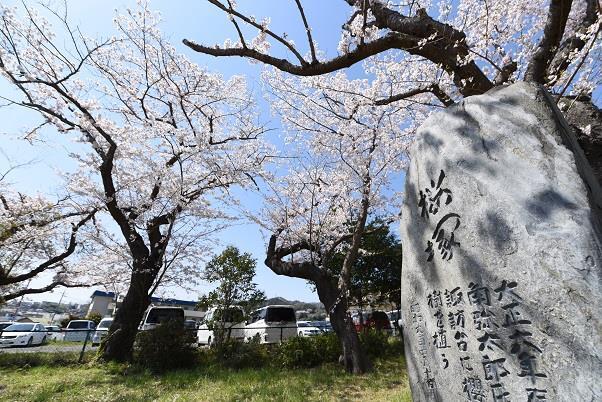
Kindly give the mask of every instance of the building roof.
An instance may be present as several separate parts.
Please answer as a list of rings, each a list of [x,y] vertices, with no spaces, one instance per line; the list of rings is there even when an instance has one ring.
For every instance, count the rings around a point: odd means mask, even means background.
[[[151,297],[151,303],[157,303],[174,305],[195,307],[197,305],[197,301],[192,301],[176,299],[168,298]],[[106,297],[115,298],[115,292],[107,292],[99,290],[95,290],[91,297]]]
[[[196,301],[190,301],[177,299],[173,299],[169,298],[165,299],[157,297],[151,297],[151,302],[155,303],[170,304],[184,306],[192,306],[192,307],[196,306],[198,302]]]

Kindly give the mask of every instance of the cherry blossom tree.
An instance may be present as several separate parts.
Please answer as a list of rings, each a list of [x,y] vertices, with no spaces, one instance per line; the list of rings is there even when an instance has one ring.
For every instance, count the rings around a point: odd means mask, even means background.
[[[199,270],[199,260],[207,249],[197,242],[216,230],[229,219],[225,206],[230,197],[229,187],[255,185],[255,177],[260,176],[267,149],[260,137],[265,130],[257,121],[257,113],[240,76],[227,80],[208,72],[176,52],[162,37],[158,27],[159,17],[142,4],[137,8],[115,18],[116,35],[103,41],[89,39],[68,24],[66,15],[49,9],[38,11],[24,5],[21,10],[4,7],[0,8],[0,74],[20,92],[20,98],[6,99],[12,105],[32,109],[43,118],[40,128],[28,132],[28,140],[47,139],[41,129],[47,125],[55,128],[50,137],[64,136],[74,141],[70,154],[80,167],[66,177],[67,187],[81,205],[99,206],[98,219],[108,226],[97,235],[99,248],[107,251],[106,256],[96,253],[87,263],[103,265],[102,269],[109,274],[128,267],[127,288],[121,308],[117,312],[101,352],[104,360],[129,360],[138,325],[154,291],[161,282],[171,277],[183,282]],[[41,13],[52,17],[62,31],[62,40],[57,40],[52,25]],[[123,279],[115,273],[112,282]]]
[[[467,96],[484,93],[495,86],[519,80],[525,80],[546,86],[556,97],[563,112],[577,133],[578,139],[598,178],[602,182],[602,112],[592,102],[592,93],[601,83],[602,42],[600,38],[600,3],[596,0],[550,0],[495,2],[475,0],[422,0],[414,1],[344,0],[349,6],[349,18],[342,28],[338,55],[328,58],[321,54],[312,36],[311,16],[306,13],[300,0],[290,1],[292,11],[297,11],[306,35],[304,47],[283,34],[279,34],[270,29],[266,19],[261,23],[253,16],[240,10],[234,1],[207,0],[229,17],[236,31],[237,40],[231,40],[220,46],[207,46],[185,38],[184,43],[195,51],[214,56],[236,56],[249,58],[275,67],[290,74],[301,76],[320,76],[342,70],[363,61],[366,78],[380,84],[382,90],[373,94],[375,105],[399,101],[427,93],[449,105]],[[269,49],[281,46],[292,59],[274,56]],[[258,36],[251,42],[243,34],[248,27],[257,29]]]
[[[298,79],[274,70],[265,73],[264,78],[270,89],[273,108],[281,117],[287,132],[284,148],[288,162],[266,196],[267,204],[263,215],[256,221],[271,233],[265,263],[276,274],[305,279],[313,284],[330,317],[334,329],[342,345],[344,362],[348,371],[358,373],[369,370],[371,365],[361,348],[353,322],[348,311],[348,302],[351,276],[369,216],[380,215],[390,223],[399,213],[401,196],[392,189],[392,182],[405,165],[405,153],[415,127],[424,117],[428,107],[419,103],[411,103],[374,107],[370,94],[379,89],[363,80],[348,80],[343,73],[324,78],[311,77]],[[334,270],[330,262],[342,252],[344,256],[341,266]]]
[[[79,232],[95,217],[96,209],[84,209],[71,202],[68,197],[52,201],[38,194],[31,196],[14,191],[7,182],[7,175],[14,169],[10,168],[0,176],[0,303],[27,295],[48,292],[58,287],[86,287],[94,284],[93,280],[87,277],[74,257],[80,255],[85,244],[81,238],[87,238]],[[30,286],[34,279],[38,285]]]

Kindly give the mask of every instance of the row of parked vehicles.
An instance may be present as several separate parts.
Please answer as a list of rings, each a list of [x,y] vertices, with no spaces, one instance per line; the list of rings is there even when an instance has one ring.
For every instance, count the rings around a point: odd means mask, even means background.
[[[312,336],[327,332],[332,331],[330,323],[326,321],[297,321],[293,307],[286,305],[271,305],[259,309],[252,312],[247,320],[244,319],[244,313],[242,308],[236,306],[224,309],[214,308],[209,309],[203,321],[197,328],[197,340],[200,345],[211,345],[215,338],[217,331],[223,331],[226,338],[241,340],[249,340],[257,336],[261,343],[275,343],[296,336]]]
[[[182,321],[187,329],[195,331],[198,345],[211,345],[220,330],[227,339],[248,340],[257,337],[261,343],[276,343],[297,336],[313,336],[332,331],[332,327],[329,321],[297,321],[294,307],[287,305],[271,305],[255,310],[246,321],[243,309],[237,306],[224,309],[210,308],[201,323],[184,319],[184,310],[178,307],[158,306],[150,306],[145,313],[139,327],[140,330],[151,330],[162,322],[174,319]],[[0,346],[30,346],[43,344],[50,340],[75,341],[75,342],[89,340],[93,346],[98,345],[107,334],[113,320],[112,318],[103,318],[98,325],[89,320],[71,320],[63,331],[57,326],[47,326],[37,323],[0,323]],[[357,329],[361,331],[370,328],[394,333],[395,329],[386,313],[375,310],[375,312],[351,315]]]
[[[93,321],[87,320],[73,320],[69,322],[66,328],[62,331],[57,325],[45,325],[37,323],[0,322],[0,346],[33,346],[42,345],[52,340],[74,342],[84,341],[88,337],[93,343],[97,337],[98,329],[105,327],[107,331],[112,319],[103,319],[97,328]],[[91,338],[89,337],[91,332],[95,331]]]

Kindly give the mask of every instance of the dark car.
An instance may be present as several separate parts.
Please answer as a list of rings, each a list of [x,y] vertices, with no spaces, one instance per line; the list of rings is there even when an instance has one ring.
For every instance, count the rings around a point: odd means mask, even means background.
[[[186,330],[196,330],[197,326],[197,325],[196,321],[192,320],[185,320],[184,322],[184,326]]]
[[[361,320],[359,314],[353,315],[353,321],[357,332],[364,331],[370,329],[374,329],[380,331],[392,332],[392,329],[390,321],[386,313],[382,311],[375,311],[368,313],[362,313]]]
[[[333,330],[331,323],[328,321],[312,321],[311,324],[315,327],[319,328],[323,333],[332,332]]]

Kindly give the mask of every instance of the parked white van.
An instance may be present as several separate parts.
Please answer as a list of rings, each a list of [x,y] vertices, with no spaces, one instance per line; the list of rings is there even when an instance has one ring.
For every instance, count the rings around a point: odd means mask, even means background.
[[[83,342],[92,338],[92,334],[96,327],[96,325],[93,321],[89,320],[71,320],[65,329],[63,340],[66,341]]]
[[[295,312],[293,307],[289,305],[270,305],[254,311],[247,322],[245,329],[245,338],[249,340],[258,335],[261,343],[277,343],[292,337],[297,336],[297,325]]]
[[[151,305],[144,314],[143,319],[140,325],[139,329],[144,331],[156,328],[160,323],[166,322],[172,320],[181,320],[183,326],[184,320],[184,311],[181,307],[163,306],[153,306]]]
[[[245,329],[244,312],[242,308],[238,306],[233,306],[225,309],[213,307],[208,309],[203,322],[199,327],[197,331],[197,337],[199,345],[211,345],[215,339],[215,334],[214,329],[222,320],[224,327],[224,338],[228,338],[232,339],[241,340],[245,340]]]

